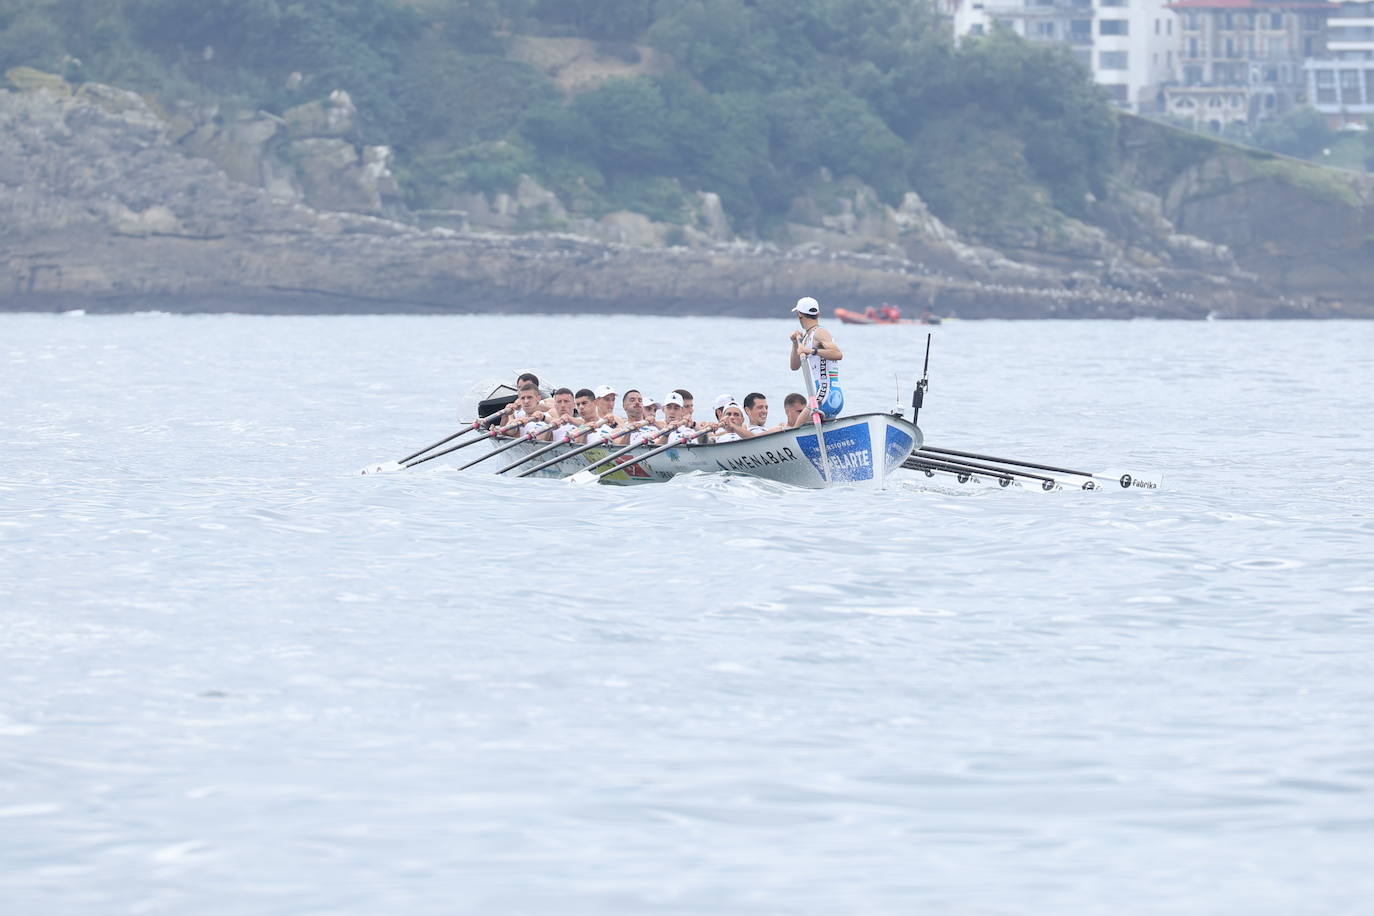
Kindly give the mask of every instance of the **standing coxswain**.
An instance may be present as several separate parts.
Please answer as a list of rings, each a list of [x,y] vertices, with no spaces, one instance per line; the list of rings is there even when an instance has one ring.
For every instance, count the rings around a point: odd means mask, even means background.
[[[825,418],[832,419],[842,412],[844,404],[843,393],[839,386],[838,363],[844,355],[835,343],[829,331],[819,325],[820,306],[816,299],[807,296],[798,300],[792,311],[796,313],[802,329],[791,333],[790,369],[795,371],[801,368],[803,359],[808,360],[815,391],[810,393],[815,396],[819,410]],[[805,411],[798,418],[797,425],[804,423]]]

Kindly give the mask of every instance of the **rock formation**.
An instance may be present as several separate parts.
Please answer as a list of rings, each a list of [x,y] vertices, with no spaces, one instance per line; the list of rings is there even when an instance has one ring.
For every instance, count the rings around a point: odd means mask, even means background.
[[[1213,174],[1204,170],[1187,186],[1126,195],[1096,215],[1099,225],[1063,223],[1061,237],[1018,259],[962,241],[912,194],[893,209],[854,181],[817,175],[820,188],[804,189],[789,218],[794,248],[735,240],[716,195],[695,194],[684,225],[654,223],[640,214],[618,213],[595,221],[571,219],[556,198],[527,177],[511,195],[481,201],[488,214],[512,219],[511,229],[531,213],[571,231],[515,233],[464,231],[462,218],[429,228],[378,216],[396,193],[385,147],[355,148],[347,141],[351,104],[344,93],[274,116],[262,113],[226,118],[204,111],[157,112],[137,94],[91,83],[74,89],[58,80],[32,78],[22,91],[0,90],[0,309],[315,311],[602,311],[775,315],[798,295],[813,294],[830,304],[861,306],[883,300],[975,317],[1202,317],[1208,315],[1327,314],[1319,304],[1265,296],[1263,287],[1232,262],[1227,248],[1181,231],[1224,221],[1188,191]],[[1262,250],[1268,239],[1249,241],[1231,229],[1240,251]],[[1354,218],[1367,212],[1341,199]]]

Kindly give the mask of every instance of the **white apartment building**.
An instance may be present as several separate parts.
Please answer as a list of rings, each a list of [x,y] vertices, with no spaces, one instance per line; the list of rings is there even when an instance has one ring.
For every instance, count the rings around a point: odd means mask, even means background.
[[[1178,43],[1176,17],[1167,7],[1166,0],[946,0],[956,38],[984,33],[997,26],[1009,28],[1029,40],[1068,44],[1075,56],[1109,92],[1114,103],[1133,112],[1152,111],[1160,106],[1162,85],[1174,78]]]
[[[1374,3],[1369,0],[1338,3],[1326,21],[1326,55],[1306,60],[1303,65],[1307,86],[1307,99],[1319,111],[1326,114],[1334,127],[1356,124],[1369,126],[1374,110]]]

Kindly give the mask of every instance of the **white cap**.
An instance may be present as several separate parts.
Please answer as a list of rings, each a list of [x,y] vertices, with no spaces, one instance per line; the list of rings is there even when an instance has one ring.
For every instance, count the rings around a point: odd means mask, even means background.
[[[721,394],[716,397],[713,403],[713,409],[718,410],[722,409],[729,404],[735,402],[736,400],[732,395],[726,394]]]
[[[594,391],[594,397],[598,399],[602,398],[608,395],[613,395],[617,394],[614,388],[604,384],[597,387]]]
[[[792,311],[797,313],[815,317],[820,315],[820,307],[818,301],[812,297],[803,297],[798,300]]]
[[[662,404],[656,399],[646,395],[643,400],[642,404],[643,408],[658,407]]]
[[[664,407],[672,405],[680,406],[686,406],[680,394],[675,391],[673,391],[663,399],[660,405]]]

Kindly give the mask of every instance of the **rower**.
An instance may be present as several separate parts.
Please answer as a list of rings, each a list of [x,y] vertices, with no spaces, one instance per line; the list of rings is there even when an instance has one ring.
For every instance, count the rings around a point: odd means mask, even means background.
[[[793,392],[787,395],[784,400],[784,408],[786,419],[785,423],[779,428],[793,427],[799,425],[799,419],[805,411],[807,400],[803,394]]]
[[[746,427],[749,435],[744,438],[765,434],[770,431],[766,426],[769,409],[766,396],[757,392],[752,392],[745,397],[743,404],[743,409],[747,419]]]
[[[578,390],[575,394],[575,405],[580,425],[598,425],[599,421],[598,403],[595,398],[594,393],[591,389],[584,388]],[[581,441],[581,437],[576,441]]]
[[[682,402],[682,413],[681,420],[690,425],[694,425],[693,409],[694,403],[693,395],[688,391],[684,389],[676,389],[673,393],[679,396]],[[663,405],[666,409],[667,404]]]
[[[608,421],[615,425],[619,425],[619,419],[614,412],[617,393],[613,387],[602,384],[595,389],[594,395],[598,403],[598,410],[600,418]]]
[[[801,368],[803,358],[809,361],[816,400],[820,413],[826,418],[835,418],[843,411],[844,401],[838,378],[838,362],[844,357],[829,331],[819,325],[820,305],[814,297],[800,298],[792,310],[797,316],[801,329],[791,333],[790,368],[795,371]],[[798,424],[802,422],[799,415]]]
[[[633,423],[643,420],[643,395],[638,389],[627,389],[622,398],[622,405],[627,419]]]
[[[550,440],[557,442],[566,441],[571,433],[575,431],[579,425],[576,414],[575,397],[570,388],[559,388],[553,394],[553,406],[551,414],[551,421],[557,424],[551,432]]]
[[[661,431],[662,427],[658,425],[656,418],[658,403],[651,400],[645,401],[638,390],[626,391],[623,401],[630,425],[638,424],[636,428],[629,432],[626,438],[627,444],[637,445],[652,437]],[[632,391],[634,401],[632,414]]]
[[[515,408],[511,415],[512,421],[523,421],[517,435],[535,435],[545,439],[552,424],[545,422],[545,413],[540,410],[539,390],[535,384],[529,382],[521,383],[518,390]]]
[[[699,434],[691,417],[692,395],[681,388],[673,391],[663,399],[662,409],[664,416],[664,425],[675,429],[669,436],[669,441],[674,444],[696,442]]]
[[[526,371],[517,376],[516,386],[518,390],[521,385],[527,383],[534,384],[539,393],[541,401],[540,408],[546,411],[551,411],[554,406],[553,398],[545,395],[550,393],[544,388],[540,387],[540,382],[538,376],[533,373]]]
[[[725,407],[732,403],[738,403],[736,399],[731,395],[727,394],[722,394],[717,396],[713,403],[714,414],[717,420],[721,419],[722,412]]]
[[[598,414],[598,426],[596,430],[597,434],[608,437],[617,435],[626,422],[614,414],[614,408],[617,392],[609,385],[600,385],[594,391],[595,401]]]
[[[749,437],[749,430],[745,423],[745,414],[739,404],[731,402],[723,407],[721,413],[721,431],[716,434],[712,440],[716,443],[722,443],[736,441]]]

